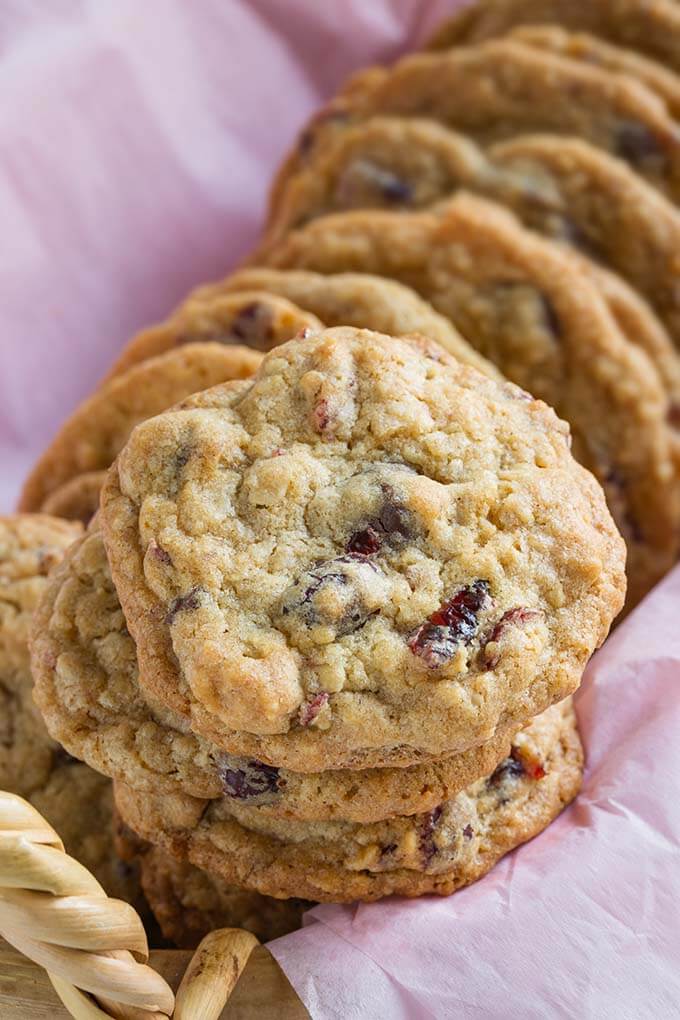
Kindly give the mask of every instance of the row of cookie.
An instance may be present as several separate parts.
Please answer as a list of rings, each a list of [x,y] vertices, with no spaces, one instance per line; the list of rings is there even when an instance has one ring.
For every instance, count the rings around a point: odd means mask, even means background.
[[[676,285],[680,214],[677,208],[680,133],[675,119],[680,84],[672,58],[666,67],[630,48],[659,37],[661,24],[671,33],[679,29],[676,4],[628,0],[629,28],[617,28],[620,3],[609,0],[584,5],[514,0],[479,0],[441,36],[466,46],[406,57],[392,67],[361,71],[306,128],[274,183],[265,238],[252,260],[279,268],[377,272],[409,284],[457,325],[468,341],[514,381],[552,404],[573,425],[577,454],[601,481],[629,548],[629,607],[667,570],[678,554],[678,360],[680,293]],[[609,318],[607,350],[581,329],[572,345],[574,310],[585,310],[595,289]],[[634,467],[643,434],[656,450],[660,487],[655,498]],[[533,243],[488,201],[505,205],[524,226],[561,246],[533,244],[533,259],[544,271],[526,274]],[[638,427],[621,434],[613,421],[637,404]],[[615,345],[647,356],[611,361],[611,332],[619,334]],[[646,516],[654,504],[666,516],[664,539]],[[606,437],[612,395],[601,392],[605,376],[620,407],[610,416],[612,436]],[[561,304],[554,297],[559,275],[564,283]],[[645,24],[648,36],[638,36],[632,26]],[[647,412],[656,403],[655,425]],[[541,282],[552,276],[553,292]]]

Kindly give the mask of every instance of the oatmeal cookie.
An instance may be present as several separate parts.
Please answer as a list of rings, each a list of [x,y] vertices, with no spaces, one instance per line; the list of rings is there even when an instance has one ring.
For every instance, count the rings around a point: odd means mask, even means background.
[[[588,0],[582,3],[571,0],[478,0],[459,12],[441,26],[430,42],[430,48],[439,50],[462,44],[474,43],[504,35],[519,25],[540,25],[556,23],[572,31],[584,31],[622,46],[645,53],[676,71],[680,71],[680,8],[675,0]]]
[[[78,475],[54,489],[43,503],[40,511],[70,520],[77,520],[87,526],[99,508],[99,494],[106,475],[106,470],[82,473]]]
[[[104,483],[100,515],[112,575],[137,649],[142,689],[189,719],[192,728],[226,750],[297,770],[415,764],[422,757],[458,753],[492,738],[499,728],[518,724],[575,690],[590,654],[604,638],[623,597],[623,546],[596,482],[570,455],[568,429],[546,405],[508,383],[498,384],[458,362],[427,340],[399,339],[349,328],[331,329],[270,351],[253,380],[219,386],[138,427]]]
[[[512,39],[503,39],[439,54],[417,54],[403,58],[390,68],[375,68],[360,74],[359,80],[346,86],[300,135],[295,149],[277,174],[270,200],[270,220],[274,220],[283,195],[307,164],[356,123],[376,116],[425,117],[466,134],[485,147],[523,134],[544,133],[578,137],[627,162],[639,174],[676,202],[680,197],[680,137],[678,126],[661,98],[636,79],[542,51]]]
[[[246,378],[258,367],[261,355],[246,347],[224,347],[216,343],[206,342],[171,351],[131,367],[128,371],[116,377],[84,401],[64,424],[27,479],[22,493],[20,508],[25,511],[39,508],[52,493],[66,482],[79,475],[108,468],[137,423],[160,412],[190,394],[226,380]]]
[[[677,119],[680,114],[680,77],[673,71],[656,61],[642,55],[634,49],[613,45],[598,37],[585,32],[570,32],[561,27],[550,24],[521,26],[513,30],[508,36],[545,52],[552,52],[561,56],[586,62],[613,72],[627,74],[640,81],[664,101],[672,117]]]
[[[263,245],[263,252],[292,229],[328,213],[361,209],[417,209],[433,205],[463,189],[507,205],[528,227],[559,241],[617,272],[645,297],[680,348],[680,298],[676,295],[677,253],[680,246],[680,213],[673,205],[620,160],[579,139],[547,135],[520,136],[484,151],[472,140],[433,121],[417,118],[376,117],[350,127],[308,162],[306,168],[284,190]]]
[[[511,215],[495,204],[463,194],[429,211],[416,213],[352,212],[322,218],[293,233],[267,255],[268,264],[280,268],[300,268],[332,273],[357,270],[385,274],[412,287],[455,323],[465,337],[514,382],[552,405],[572,428],[575,454],[601,481],[616,521],[628,544],[629,607],[635,604],[674,564],[680,532],[676,444],[668,422],[669,402],[658,376],[644,352],[626,341],[600,295],[569,253],[523,229]]]
[[[535,719],[514,742],[510,753],[488,777],[482,778],[454,798],[423,814],[361,826],[343,822],[309,823],[243,819],[235,805],[221,801],[206,802],[179,795],[168,798],[138,793],[116,782],[116,802],[124,821],[144,838],[152,839],[181,861],[189,861],[228,881],[267,895],[298,896],[323,901],[373,900],[392,894],[415,896],[430,892],[447,895],[483,876],[509,851],[542,831],[577,794],[582,779],[583,755],[573,710],[569,702],[554,707]]]
[[[396,336],[419,333],[435,341],[460,361],[499,381],[503,376],[463,338],[448,319],[438,313],[412,290],[394,281],[363,273],[346,273],[326,276],[306,271],[280,271],[273,269],[254,267],[236,272],[224,280],[198,288],[187,298],[187,305],[212,300],[217,294],[260,288],[280,295],[311,311],[328,326],[352,326]]]
[[[517,139],[493,148],[488,155],[471,140],[429,120],[384,117],[372,119],[349,128],[304,169],[282,194],[278,210],[256,259],[267,261],[267,250],[291,229],[326,213],[362,208],[417,208],[431,205],[462,189],[493,199],[509,207],[527,226],[558,241],[583,256],[582,265],[601,291],[628,340],[644,348],[658,370],[669,396],[669,419],[675,423],[680,413],[680,363],[674,341],[680,347],[679,289],[675,286],[677,253],[680,242],[680,214],[668,201],[619,160],[579,140],[535,136]],[[348,321],[343,323],[398,333],[377,323]],[[592,261],[614,268],[623,279],[616,279]],[[325,318],[327,325],[341,324],[337,319]]]
[[[300,927],[303,912],[314,904],[298,899],[276,899],[231,885],[218,876],[176,859],[166,852],[136,837],[128,827],[123,825],[127,835],[126,843],[135,849],[128,851],[127,859],[139,867],[142,887],[147,901],[165,938],[180,948],[193,949],[212,930],[228,927],[241,928],[251,932],[263,943],[278,938]]]
[[[32,662],[36,683],[36,698],[52,734],[72,753],[105,774],[154,793],[182,791],[204,799],[231,798],[262,816],[316,820],[339,819],[368,823],[396,814],[420,813],[448,799],[482,775],[489,774],[509,750],[511,736],[499,736],[467,752],[407,768],[343,769],[312,773],[300,773],[228,754],[189,732],[160,705],[154,710],[140,698],[135,647],[127,631],[113,583],[100,534],[94,531],[74,546],[51,580],[35,615]]]
[[[176,348],[199,342],[211,342],[230,347],[247,347],[263,352],[288,340],[306,329],[318,330],[323,325],[314,315],[302,310],[284,297],[255,289],[236,294],[216,293],[199,305],[185,303],[165,322],[140,332],[126,345],[111,371],[110,377],[126,371],[133,365]]]

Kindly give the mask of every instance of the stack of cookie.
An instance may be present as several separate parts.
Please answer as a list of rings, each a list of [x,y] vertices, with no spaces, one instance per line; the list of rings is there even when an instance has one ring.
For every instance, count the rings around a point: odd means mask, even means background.
[[[52,735],[70,752],[113,779],[122,818],[120,852],[140,862],[144,887],[167,936],[188,945],[214,924],[245,924],[265,938],[296,925],[306,900],[372,899],[392,893],[450,892],[486,872],[503,853],[542,829],[577,791],[583,760],[569,697],[623,602],[623,534],[630,609],[676,561],[680,539],[680,293],[677,286],[680,176],[680,8],[674,0],[481,0],[443,26],[428,51],[357,75],[307,127],[275,179],[264,238],[245,268],[193,292],[166,322],[133,338],[100,388],[67,422],[26,483],[21,508],[88,521],[101,511],[49,580],[37,613],[32,654],[37,698]]]
[[[579,789],[582,756],[570,700],[592,651],[603,640],[624,599],[624,547],[595,479],[572,458],[568,429],[547,406],[510,383],[491,380],[425,338],[399,338],[350,328],[315,330],[267,353],[253,379],[223,383],[136,427],[107,476],[97,519],[52,575],[35,616],[32,651],[35,695],[51,732],[69,751],[114,779],[122,820],[142,839],[168,852],[178,865],[152,850],[143,855],[150,895],[169,931],[179,912],[167,903],[179,884],[221,883],[224,901],[241,890],[286,900],[280,909],[299,914],[301,899],[337,901],[451,891],[485,873],[504,853],[544,828]],[[192,877],[185,864],[199,865],[212,878]]]

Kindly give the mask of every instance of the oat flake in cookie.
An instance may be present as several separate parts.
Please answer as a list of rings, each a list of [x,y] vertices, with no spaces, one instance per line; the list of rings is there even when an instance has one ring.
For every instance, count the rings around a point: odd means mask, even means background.
[[[216,387],[137,427],[110,473],[102,493],[102,525],[113,578],[138,650],[141,686],[191,719],[192,727],[226,750],[297,769],[415,763],[419,758],[462,751],[492,737],[498,727],[520,723],[575,690],[587,659],[603,639],[624,598],[623,547],[596,482],[570,456],[568,429],[546,406],[510,384],[498,384],[459,364],[433,343],[340,328],[288,343],[267,355],[254,379]]]

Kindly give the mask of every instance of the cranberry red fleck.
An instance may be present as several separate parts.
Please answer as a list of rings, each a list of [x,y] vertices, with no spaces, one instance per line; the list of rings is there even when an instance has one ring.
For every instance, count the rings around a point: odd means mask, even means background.
[[[437,852],[434,840],[434,834],[442,814],[442,806],[437,806],[424,816],[422,822],[420,838],[420,848],[424,860],[425,866],[430,862]]]
[[[467,824],[463,830],[463,835],[466,840],[468,840],[472,838],[474,834],[471,824]]]
[[[347,546],[347,552],[360,555],[369,556],[378,552],[381,545],[381,538],[377,531],[369,524],[364,530],[357,532],[351,536]]]
[[[525,769],[522,761],[516,758],[511,755],[504,759],[496,768],[487,781],[487,785],[491,787],[498,787],[505,781],[509,779],[517,779],[521,777],[525,774]]]
[[[157,543],[154,542],[151,547],[152,554],[158,561],[166,565],[172,565],[172,560],[170,554],[161,546]]]
[[[174,599],[169,608],[165,618],[165,624],[172,624],[179,613],[196,609],[200,606],[201,590],[199,587],[194,587],[187,593]]]
[[[330,695],[326,692],[320,692],[311,699],[303,704],[299,711],[299,721],[301,726],[305,727],[310,725],[318,715],[321,710],[327,703]]]
[[[513,626],[521,626],[530,621],[542,617],[542,611],[525,607],[514,607],[504,613],[494,627],[485,644],[484,654],[486,667],[494,669],[500,660],[500,652],[497,648],[491,653],[486,651],[486,645],[499,642],[507,628]]]
[[[256,760],[250,760],[243,763],[242,767],[233,767],[230,760],[219,766],[219,772],[225,795],[238,799],[250,799],[277,792],[279,787],[279,769]]]
[[[477,633],[479,612],[490,602],[489,583],[485,580],[476,580],[470,585],[461,589],[428,618],[408,639],[408,646],[412,653],[422,658],[428,668],[433,669],[443,665],[454,656],[460,644],[469,644]]]

